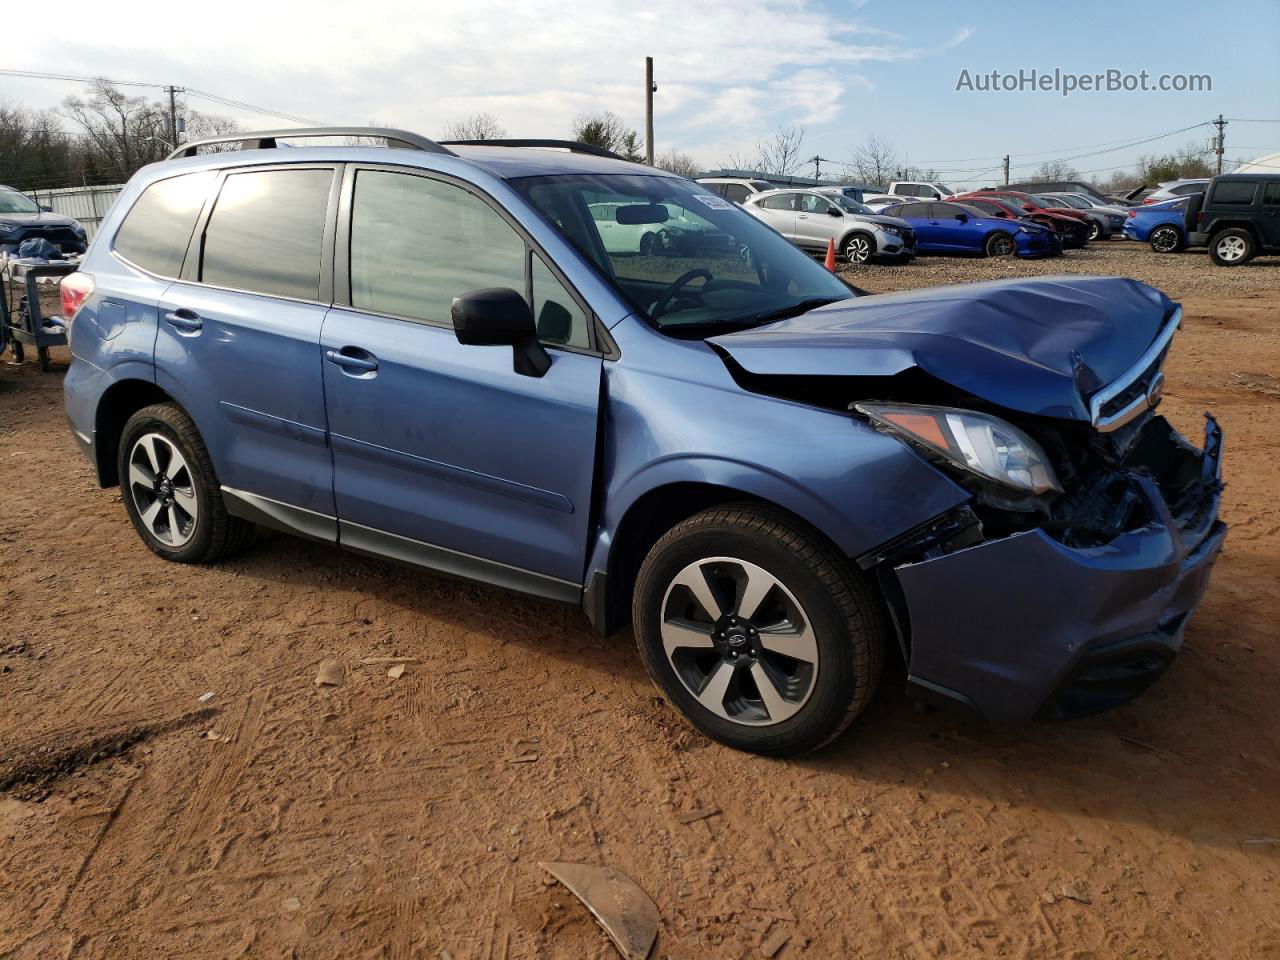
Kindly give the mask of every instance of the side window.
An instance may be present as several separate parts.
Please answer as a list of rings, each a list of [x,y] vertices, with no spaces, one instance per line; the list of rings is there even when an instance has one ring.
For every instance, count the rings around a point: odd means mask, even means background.
[[[917,186],[910,184],[900,184],[894,189],[895,195],[906,197],[915,197],[920,195]]]
[[[174,177],[158,181],[146,188],[130,210],[116,235],[113,246],[120,255],[148,271],[167,277],[178,276],[197,219],[216,177],[213,171]]]
[[[1216,204],[1232,204],[1247,205],[1252,204],[1256,188],[1256,183],[1248,181],[1226,181],[1215,184],[1213,192],[1212,202]]]
[[[318,298],[323,235],[333,175],[331,170],[299,169],[237,173],[226,177],[205,230],[200,279],[206,283],[271,295],[313,300]]]
[[[760,201],[759,205],[764,208],[776,210],[794,210],[794,200],[796,195],[792,193],[780,193],[782,194],[771,195]]]
[[[740,204],[747,199],[751,192],[745,185],[739,184],[724,185],[723,196],[735,203]]]
[[[537,253],[532,253],[532,279],[533,310],[539,339],[546,343],[586,348],[590,346],[588,319],[585,313]]]
[[[897,215],[901,217],[912,217],[918,220],[925,220],[929,219],[929,205],[926,203],[909,203],[903,205],[902,211]]]
[[[457,186],[411,174],[365,170],[357,173],[351,218],[350,245],[351,302],[355,308],[446,324],[450,323],[453,299],[473,290],[499,286],[525,291],[525,241],[487,202]]]
[[[833,205],[823,198],[810,194],[801,194],[800,199],[799,208],[802,212],[818,214],[825,214]]]
[[[1280,181],[1270,181],[1265,184],[1264,192],[1262,201],[1265,205],[1280,206]]]

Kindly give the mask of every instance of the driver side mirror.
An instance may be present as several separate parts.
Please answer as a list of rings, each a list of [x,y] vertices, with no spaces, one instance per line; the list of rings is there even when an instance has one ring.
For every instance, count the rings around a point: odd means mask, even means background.
[[[460,344],[483,346],[513,346],[515,372],[524,376],[543,377],[550,368],[551,359],[538,339],[534,317],[524,296],[510,288],[486,288],[469,292],[455,299],[451,308],[451,316],[456,336]]]
[[[49,205],[45,204],[38,204],[40,212],[53,212],[53,208]]]
[[[835,207],[829,207],[827,212],[829,216],[836,217],[840,217],[844,215],[841,210]]]
[[[955,219],[963,223],[968,222],[969,218],[968,214],[962,212],[955,215]]]

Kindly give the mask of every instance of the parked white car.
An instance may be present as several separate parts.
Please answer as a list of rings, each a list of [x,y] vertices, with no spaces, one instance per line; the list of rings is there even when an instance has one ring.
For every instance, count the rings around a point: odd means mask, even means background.
[[[709,244],[713,246],[729,242],[728,235],[715,229],[711,223],[675,204],[658,204],[656,222],[631,222],[624,216],[619,218],[619,208],[633,208],[637,205],[618,202],[600,202],[587,205],[607,254],[633,253],[645,256],[654,256],[666,253],[693,253]],[[663,209],[667,218],[661,219]]]
[[[1196,193],[1203,193],[1207,188],[1210,182],[1210,178],[1189,178],[1159,183],[1155,191],[1143,198],[1142,204],[1147,205],[1181,197]]]
[[[898,198],[909,197],[939,200],[945,200],[955,195],[954,191],[946,185],[939,182],[907,181],[896,181],[891,183],[887,193]]]
[[[754,194],[774,189],[775,185],[767,181],[755,179],[720,177],[709,177],[696,180],[697,183],[735,203],[741,204]]]

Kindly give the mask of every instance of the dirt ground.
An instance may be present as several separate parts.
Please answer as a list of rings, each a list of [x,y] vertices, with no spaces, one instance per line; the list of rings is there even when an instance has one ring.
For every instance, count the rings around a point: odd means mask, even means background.
[[[777,958],[1280,958],[1280,300],[1280,257],[1233,269],[1213,268],[1201,253],[1159,258],[1136,244],[1115,242],[1042,264],[945,259],[857,270],[857,282],[876,291],[1019,273],[1095,272],[1137,276],[1185,304],[1187,320],[1171,357],[1164,411],[1198,439],[1202,410],[1213,410],[1225,425],[1228,543],[1180,659],[1156,686],[1128,707],[1082,721],[999,733],[911,707],[891,670],[872,709],[832,748],[795,762],[753,758],[704,741],[661,702],[641,669],[630,634],[601,640],[579,612],[273,535],[219,568],[169,566],[147,551],[128,524],[116,490],[99,490],[65,428],[59,374],[0,366],[0,779],[19,779],[0,792],[0,958],[606,958],[617,956],[582,906],[536,866],[541,859],[609,864],[634,878],[657,902],[663,923],[654,958],[755,958],[776,933],[789,935]],[[346,665],[341,688],[312,684],[323,657]],[[417,657],[398,680],[364,657]]]

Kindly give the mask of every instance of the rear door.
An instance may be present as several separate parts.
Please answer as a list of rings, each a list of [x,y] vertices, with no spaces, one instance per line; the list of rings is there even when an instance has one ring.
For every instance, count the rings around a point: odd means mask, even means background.
[[[1263,235],[1263,241],[1265,245],[1273,247],[1280,247],[1280,180],[1269,180],[1264,183],[1260,208],[1259,225]]]
[[[388,555],[562,599],[575,598],[581,586],[592,504],[602,363],[590,312],[496,203],[463,182],[400,167],[349,167],[343,194],[344,222],[337,235],[336,305],[325,320],[322,338],[324,383],[334,467],[334,488],[342,544],[354,549]],[[456,338],[449,313],[454,298],[487,287],[513,287],[528,297],[553,363],[544,377],[516,374],[511,347],[463,346]]]
[[[796,242],[796,201],[797,195],[793,192],[769,193],[753,205],[758,209],[758,217],[791,242]]]
[[[333,518],[332,463],[326,443],[325,411],[320,366],[320,329],[331,298],[330,255],[339,184],[336,165],[298,164],[236,169],[222,173],[214,201],[203,217],[180,277],[162,297],[155,351],[157,383],[182,403],[196,423],[210,451],[221,484],[242,496],[289,506]],[[322,536],[332,538],[337,525],[321,523]]]

